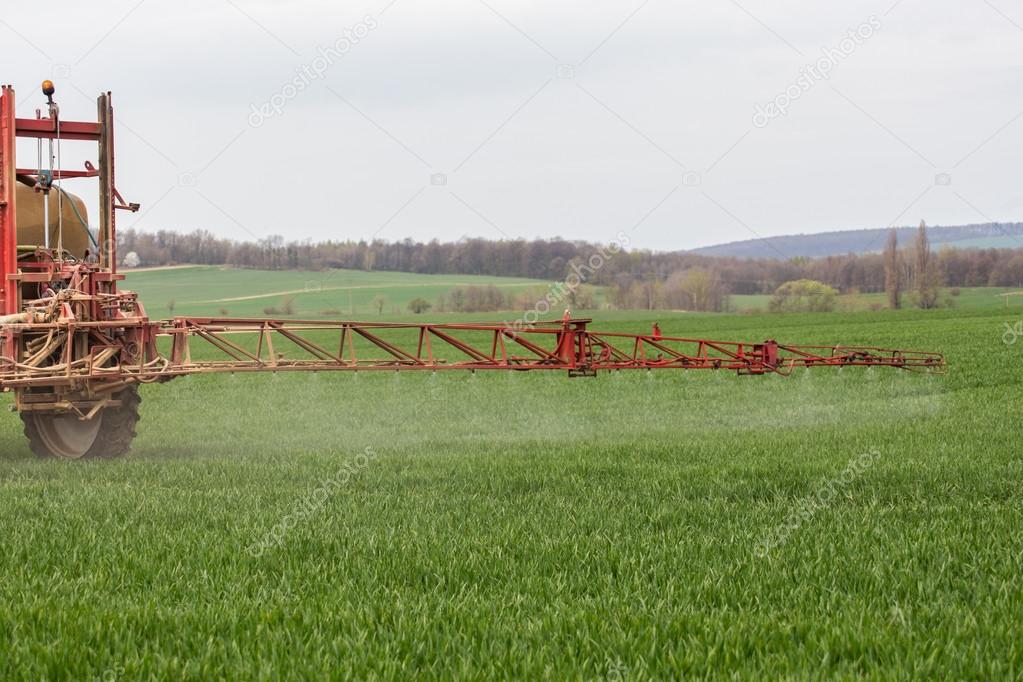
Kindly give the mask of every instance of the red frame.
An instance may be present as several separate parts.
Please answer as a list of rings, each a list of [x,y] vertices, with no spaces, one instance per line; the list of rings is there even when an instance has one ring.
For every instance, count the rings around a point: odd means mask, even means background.
[[[0,243],[0,292],[5,314],[14,314],[20,307],[18,286],[9,276],[17,273],[16,214],[15,190],[16,176],[16,152],[17,120],[15,116],[15,96],[12,87],[4,85],[0,94]]]
[[[87,162],[85,170],[54,169],[53,178],[57,180],[99,177],[100,219],[100,267],[94,269],[94,280],[109,282],[108,293],[116,293],[116,281],[124,277],[116,275],[116,229],[115,208],[136,210],[137,206],[123,205],[115,188],[113,107],[110,93],[103,93],[98,99],[98,120],[94,122],[68,121],[51,118],[26,119],[16,117],[16,95],[12,86],[4,85],[0,94],[0,242],[0,297],[3,303],[3,314],[10,315],[21,311],[20,282],[36,279],[38,275],[19,272],[17,256],[17,228],[16,184],[18,175],[34,177],[38,172],[34,169],[18,169],[16,162],[16,138],[96,142],[100,156],[98,167]],[[47,276],[52,277],[54,272],[47,270]]]

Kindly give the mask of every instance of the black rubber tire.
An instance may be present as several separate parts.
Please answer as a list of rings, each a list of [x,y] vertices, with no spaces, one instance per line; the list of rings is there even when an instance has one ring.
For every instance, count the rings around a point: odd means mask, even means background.
[[[20,414],[24,427],[24,432],[29,441],[30,449],[40,458],[95,459],[113,459],[127,454],[136,435],[136,425],[139,420],[139,408],[141,401],[137,388],[133,385],[120,391],[114,397],[122,402],[120,406],[104,408],[94,419],[100,420],[99,427],[91,444],[83,444],[84,452],[81,454],[55,451],[47,441],[46,432],[51,425],[51,420],[59,419],[60,415],[26,412]]]

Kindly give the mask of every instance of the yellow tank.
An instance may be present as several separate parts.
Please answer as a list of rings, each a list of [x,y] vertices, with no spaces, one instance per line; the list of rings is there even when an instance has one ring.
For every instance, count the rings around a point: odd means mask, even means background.
[[[43,246],[45,242],[44,235],[44,207],[45,195],[22,183],[17,183],[16,196],[17,228],[17,245]],[[63,248],[77,258],[83,258],[87,249],[94,251],[88,233],[88,217],[84,200],[65,191],[60,200],[63,218]],[[50,247],[56,249],[58,245],[58,194],[60,190],[54,186],[49,197]]]

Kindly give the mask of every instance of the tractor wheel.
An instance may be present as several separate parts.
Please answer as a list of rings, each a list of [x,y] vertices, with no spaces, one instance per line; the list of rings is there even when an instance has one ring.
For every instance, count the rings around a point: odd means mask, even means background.
[[[116,458],[127,453],[136,434],[135,426],[139,419],[138,409],[141,401],[136,386],[132,386],[119,392],[115,397],[122,402],[120,406],[104,408],[90,420],[82,421],[76,415],[68,413],[56,414],[24,412],[20,415],[24,424],[24,433],[28,437],[31,450],[38,456],[44,458],[54,457],[68,459],[97,458]]]

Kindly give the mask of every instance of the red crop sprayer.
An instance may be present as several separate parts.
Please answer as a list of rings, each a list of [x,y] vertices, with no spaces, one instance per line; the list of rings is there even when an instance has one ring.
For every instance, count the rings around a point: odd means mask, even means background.
[[[110,92],[98,97],[98,119],[86,122],[62,120],[51,81],[42,83],[47,106],[32,118],[17,118],[14,88],[4,85],[0,97],[0,324],[0,387],[13,396],[34,453],[65,458],[122,456],[129,450],[138,419],[139,385],[192,374],[222,372],[510,370],[560,370],[571,376],[593,376],[601,370],[725,369],[744,374],[787,373],[797,367],[879,366],[942,373],[946,365],[941,354],[867,347],[786,345],[772,340],[754,343],[670,337],[655,329],[649,334],[592,331],[589,319],[571,319],[522,327],[504,324],[433,323],[373,323],[345,321],[179,317],[151,321],[135,293],[118,289],[116,222],[117,211],[137,211],[140,205],[127,203],[116,189],[114,157],[114,115]],[[63,189],[66,181],[97,178],[99,197],[98,230],[90,230],[83,201]],[[98,160],[74,171],[60,167],[61,144],[84,142],[98,145]],[[17,138],[36,139],[35,165],[17,166]]]

